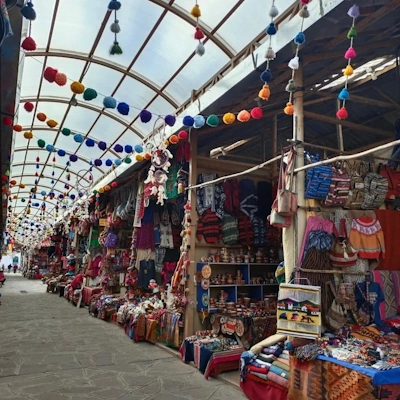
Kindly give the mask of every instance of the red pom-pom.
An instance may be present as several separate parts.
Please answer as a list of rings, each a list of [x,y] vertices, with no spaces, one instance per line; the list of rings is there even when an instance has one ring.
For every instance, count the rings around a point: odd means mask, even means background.
[[[336,114],[337,118],[341,120],[344,120],[348,118],[348,113],[345,107],[340,108]]]
[[[252,118],[257,119],[261,119],[263,115],[263,111],[260,107],[256,107],[251,110],[251,114]]]
[[[301,0],[301,4],[305,5],[308,4],[310,0]]]
[[[34,104],[30,102],[26,102],[24,105],[24,109],[28,112],[32,112],[34,108]]]
[[[187,139],[188,135],[189,134],[185,131],[180,131],[178,134],[178,138],[181,140],[183,140]]]
[[[40,158],[38,156],[36,159],[36,162],[40,162]]]
[[[22,126],[18,124],[16,124],[15,126],[14,124],[13,130],[16,132],[21,132],[22,130]]]
[[[112,182],[111,185],[114,189],[115,188],[118,186],[118,183],[116,182]]]
[[[204,38],[205,36],[201,29],[198,27],[194,28],[196,29],[195,32],[194,37],[196,40],[200,40]]]
[[[47,67],[44,72],[43,75],[43,76],[48,82],[53,83],[55,80],[56,76],[58,72],[59,71],[50,67]]]
[[[9,117],[4,117],[3,120],[3,124],[6,126],[12,126],[13,124],[13,119]]]
[[[36,48],[36,44],[32,37],[29,36],[25,38],[21,44],[21,48],[26,51],[35,51],[37,47]]]

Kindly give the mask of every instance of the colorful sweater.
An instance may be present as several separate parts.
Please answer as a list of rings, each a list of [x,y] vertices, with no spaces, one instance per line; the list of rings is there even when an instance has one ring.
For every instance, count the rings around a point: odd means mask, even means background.
[[[214,244],[219,242],[222,237],[222,226],[221,221],[216,214],[209,209],[204,211],[203,215],[199,216],[197,227],[197,238],[200,242],[203,237],[207,244]]]
[[[351,228],[350,241],[352,247],[358,251],[358,256],[363,259],[379,259],[380,257],[385,258],[385,247],[383,231],[378,220],[367,217],[362,217],[358,219],[353,219]]]
[[[210,210],[216,214],[219,219],[222,219],[224,212],[224,202],[226,197],[223,190],[223,186],[219,184],[197,188],[196,205],[197,211],[200,216],[202,216],[206,210]],[[197,184],[201,184],[218,178],[218,175],[214,173],[203,173],[198,175],[197,180]]]

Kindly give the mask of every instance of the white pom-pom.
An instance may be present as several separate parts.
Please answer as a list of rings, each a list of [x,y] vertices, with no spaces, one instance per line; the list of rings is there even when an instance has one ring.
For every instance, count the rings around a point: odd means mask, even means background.
[[[202,42],[199,42],[195,50],[195,53],[199,56],[203,56],[205,53],[205,47]]]
[[[299,58],[300,57],[296,56],[290,60],[288,64],[289,68],[294,69],[292,70],[297,70],[299,67]]]
[[[269,16],[272,18],[274,18],[278,16],[279,14],[279,12],[276,6],[274,5],[272,5],[269,12]]]
[[[268,47],[267,52],[266,50],[265,58],[268,60],[274,60],[276,57],[275,51],[271,48],[273,47]]]

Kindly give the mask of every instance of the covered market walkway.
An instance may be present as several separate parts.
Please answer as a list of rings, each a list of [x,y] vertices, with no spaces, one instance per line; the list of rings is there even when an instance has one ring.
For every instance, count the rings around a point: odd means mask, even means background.
[[[79,310],[56,295],[45,293],[45,286],[39,281],[27,280],[20,275],[6,274],[7,281],[1,290],[0,323],[1,344],[0,349],[0,398],[17,400],[112,399],[146,400],[205,399],[210,400],[245,399],[242,393],[219,380],[207,380],[195,369],[183,363],[171,354],[145,342],[138,344],[131,341],[120,327],[91,317],[84,308]]]

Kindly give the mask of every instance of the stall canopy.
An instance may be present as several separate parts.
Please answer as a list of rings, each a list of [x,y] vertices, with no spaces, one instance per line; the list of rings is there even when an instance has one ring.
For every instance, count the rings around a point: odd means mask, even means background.
[[[22,52],[20,66],[23,70],[17,123],[23,129],[16,136],[10,179],[24,184],[12,187],[12,214],[26,215],[28,197],[37,186],[34,196],[40,205],[45,198],[46,209],[44,214],[53,216],[59,193],[69,192],[78,195],[128,156],[132,146],[142,143],[144,138],[150,134],[158,115],[177,114],[193,100],[193,93],[215,77],[216,73],[231,63],[236,63],[255,38],[265,38],[265,28],[268,23],[268,10],[273,1],[266,5],[258,0],[198,1],[202,15],[197,19],[190,14],[196,2],[192,0],[146,0],[122,1],[122,8],[116,12],[108,9],[109,0],[46,0],[33,3],[37,18],[25,27],[36,43],[36,51]],[[97,92],[97,97],[89,101],[71,91],[70,85],[74,80]],[[44,72],[48,66],[67,76],[67,81],[64,87],[43,78]],[[130,108],[127,114],[104,106],[104,99],[110,95]],[[205,52],[202,57],[194,52],[198,43],[194,38],[196,25],[203,31]],[[154,116],[147,124],[140,121],[139,114],[142,109],[148,109]],[[279,9],[287,13],[297,2],[290,0],[281,0]],[[117,39],[122,54],[110,54],[110,48]],[[115,36],[109,27],[117,20],[121,31]],[[37,216],[44,211],[39,207],[32,210],[30,218]],[[103,150],[97,145],[102,140],[108,145]],[[55,120],[57,127],[49,127],[49,120]],[[70,160],[70,155],[78,155],[77,161]],[[123,147],[123,152],[116,148],[117,143]],[[50,192],[56,194],[52,200],[49,196]],[[30,113],[25,109],[33,106]]]

